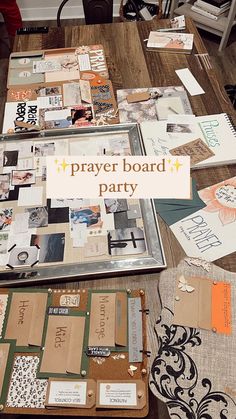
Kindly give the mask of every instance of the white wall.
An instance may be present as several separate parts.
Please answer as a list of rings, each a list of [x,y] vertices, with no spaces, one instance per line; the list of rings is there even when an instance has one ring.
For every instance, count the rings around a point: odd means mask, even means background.
[[[22,17],[24,21],[31,20],[43,20],[47,19],[51,20],[55,20],[56,18],[58,8],[62,1],[63,0],[17,0],[18,5],[21,11]],[[83,18],[84,14],[82,4],[82,0],[68,0],[67,4],[64,7],[61,15],[61,19],[65,18],[69,19],[76,18]],[[113,9],[113,16],[119,16],[119,10],[120,0],[114,0]]]

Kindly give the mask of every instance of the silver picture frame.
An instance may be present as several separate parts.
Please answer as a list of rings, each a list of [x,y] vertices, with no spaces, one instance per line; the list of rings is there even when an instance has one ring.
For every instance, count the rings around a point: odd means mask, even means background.
[[[116,258],[107,260],[98,260],[79,263],[52,263],[45,266],[42,264],[37,264],[31,267],[14,267],[14,269],[0,269],[0,287],[49,283],[58,283],[68,281],[76,281],[88,279],[92,279],[122,275],[156,272],[161,270],[166,267],[166,262],[158,222],[155,211],[154,205],[152,200],[144,199],[139,201],[145,234],[146,248],[146,255],[127,255],[127,257]],[[131,123],[129,124],[123,124],[104,126],[75,129],[62,129],[0,136],[0,145],[6,142],[38,140],[43,141],[71,138],[101,137],[110,134],[114,136],[124,134],[128,135],[132,155],[144,155],[142,140],[138,124]]]

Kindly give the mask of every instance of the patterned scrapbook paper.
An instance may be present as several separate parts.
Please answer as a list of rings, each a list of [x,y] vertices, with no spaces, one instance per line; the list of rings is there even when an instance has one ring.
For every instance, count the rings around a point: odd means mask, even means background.
[[[44,408],[44,404],[46,396],[47,384],[47,380],[43,379],[37,379],[36,376],[37,371],[39,362],[39,356],[22,356],[20,355],[15,358],[13,366],[13,370],[9,388],[6,406],[8,407],[21,408]]]
[[[3,325],[5,317],[5,314],[7,305],[8,295],[6,294],[0,294],[0,336],[1,336]]]

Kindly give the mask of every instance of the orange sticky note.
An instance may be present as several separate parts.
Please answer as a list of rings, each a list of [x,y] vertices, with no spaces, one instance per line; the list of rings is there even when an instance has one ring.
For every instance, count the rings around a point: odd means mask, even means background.
[[[217,333],[223,333],[229,335],[232,333],[231,328],[231,287],[230,283],[218,282],[216,284],[212,284],[212,328],[215,328]]]

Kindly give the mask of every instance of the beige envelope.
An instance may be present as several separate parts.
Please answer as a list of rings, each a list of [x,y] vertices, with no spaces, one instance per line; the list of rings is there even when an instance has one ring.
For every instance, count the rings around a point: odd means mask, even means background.
[[[179,325],[198,328],[199,327],[205,329],[210,330],[212,326],[211,317],[212,311],[211,292],[212,286],[212,282],[209,278],[193,277],[183,277],[187,282],[186,287],[183,283],[182,290],[179,288],[179,284],[181,284],[182,275],[176,279],[175,295],[174,314],[174,318],[173,323]],[[187,292],[187,286],[195,288],[192,292]]]
[[[48,294],[46,293],[31,293],[13,292],[11,302],[10,310],[8,318],[6,331],[5,335],[5,339],[16,339],[16,345],[19,346],[29,346],[27,345],[41,346],[42,337]]]
[[[115,316],[116,308],[116,293],[92,293],[91,302],[90,317],[89,340],[88,346],[108,346],[115,347],[115,322],[116,314]]]
[[[49,316],[47,330],[45,345],[41,364],[40,368],[40,372],[47,373],[57,373],[66,374],[67,372],[79,374],[80,372],[84,333],[85,323],[85,318],[78,316],[69,316],[53,315]]]

